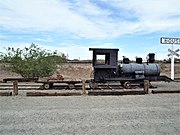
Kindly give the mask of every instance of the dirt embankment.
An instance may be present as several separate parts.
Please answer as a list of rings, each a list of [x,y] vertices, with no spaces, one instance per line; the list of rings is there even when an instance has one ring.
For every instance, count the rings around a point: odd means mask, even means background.
[[[8,71],[4,66],[0,64],[0,81],[4,80],[3,79],[3,78],[14,77],[20,77],[22,76],[15,73]]]
[[[161,65],[160,63],[161,69],[161,75],[165,75],[169,77],[171,77],[171,64],[169,63],[162,63]],[[175,63],[174,68],[174,75],[175,73],[174,77],[176,78],[180,78],[180,63]]]
[[[54,73],[53,77],[56,77],[58,71],[66,80],[77,80],[90,79],[90,77],[93,67],[92,69],[92,64],[90,63],[64,63],[60,65],[59,65],[56,72]],[[1,65],[0,66],[0,81],[4,80],[3,79],[3,78],[14,77],[21,77],[21,75],[14,73],[11,72],[6,69]],[[46,79],[48,78],[43,78]]]
[[[60,74],[62,74],[65,79],[70,79],[75,80],[79,79],[80,80],[86,79],[90,79],[90,76],[92,72],[93,68],[92,69],[92,64],[90,63],[65,63],[61,65],[60,65],[57,70]],[[54,75],[56,75],[55,73]]]
[[[56,72],[55,72],[53,76],[56,77],[57,73],[57,71],[66,79],[71,80],[75,80],[90,79],[90,76],[92,72],[93,68],[91,63],[63,63],[62,65],[58,66],[58,68]],[[0,67],[0,80],[1,82],[3,78],[12,77],[21,77],[20,75],[7,71],[6,69],[1,66]],[[170,63],[166,64],[162,63],[164,64],[160,64],[161,68],[161,75],[165,75],[169,77],[171,76]],[[180,78],[180,64],[178,63],[176,63],[175,66],[175,78]]]

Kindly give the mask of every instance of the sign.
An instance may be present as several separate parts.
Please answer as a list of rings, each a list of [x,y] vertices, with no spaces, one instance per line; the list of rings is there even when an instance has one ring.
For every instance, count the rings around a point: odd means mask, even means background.
[[[180,38],[173,38],[161,37],[160,40],[161,44],[172,44],[172,48],[167,50],[171,53],[167,55],[170,56],[171,56],[171,79],[174,80],[174,56],[175,54],[178,58],[179,56],[179,54],[177,53],[179,50],[180,49],[174,50],[174,49],[173,45],[176,44],[180,44]]]
[[[171,38],[161,37],[160,41],[162,45],[163,44],[180,44],[180,38]]]
[[[169,56],[173,55],[177,55],[175,56],[179,57],[179,54],[177,52],[180,50],[178,49],[174,51],[170,49],[167,50],[171,53],[167,55]]]

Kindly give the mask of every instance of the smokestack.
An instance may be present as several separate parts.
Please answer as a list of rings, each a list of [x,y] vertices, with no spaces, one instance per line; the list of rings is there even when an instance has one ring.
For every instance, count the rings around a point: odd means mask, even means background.
[[[149,57],[148,62],[150,63],[154,63],[155,61],[155,53],[149,53],[148,55]]]

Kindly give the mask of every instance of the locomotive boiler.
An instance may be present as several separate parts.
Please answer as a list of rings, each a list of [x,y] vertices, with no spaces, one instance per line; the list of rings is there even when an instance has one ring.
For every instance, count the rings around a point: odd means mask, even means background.
[[[155,54],[153,53],[149,53],[148,55],[147,62],[143,63],[141,58],[136,58],[136,62],[132,63],[131,64],[128,58],[123,58],[122,62],[118,63],[118,53],[119,49],[96,48],[89,48],[90,51],[93,51],[93,59],[92,63],[94,68],[92,76],[92,87],[94,87],[94,84],[100,83],[104,83],[108,81],[118,81],[123,85],[126,87],[130,86],[131,83],[134,83],[143,84],[144,80],[155,81],[171,81],[171,79],[165,76],[160,76],[160,68],[159,64],[154,63],[155,61]]]

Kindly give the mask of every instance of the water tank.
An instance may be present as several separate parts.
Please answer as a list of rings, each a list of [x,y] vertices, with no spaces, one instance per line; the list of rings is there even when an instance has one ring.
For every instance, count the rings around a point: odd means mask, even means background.
[[[160,66],[157,64],[149,64],[151,63],[147,64],[143,64],[131,63],[129,64],[122,64],[121,67],[121,72],[124,74],[134,74],[136,70],[137,71],[144,71],[144,75],[147,76],[159,76],[160,74]]]

